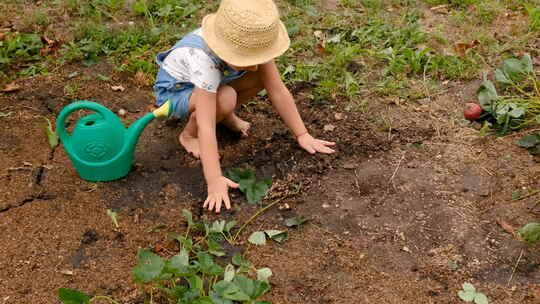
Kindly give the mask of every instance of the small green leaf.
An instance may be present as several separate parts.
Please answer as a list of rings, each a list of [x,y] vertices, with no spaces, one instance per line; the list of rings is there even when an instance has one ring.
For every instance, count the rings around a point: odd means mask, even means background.
[[[247,272],[252,268],[252,264],[247,260],[242,257],[243,256],[239,254],[235,254],[232,259],[232,263],[235,265],[239,267],[237,271],[237,273]]]
[[[501,69],[496,69],[495,72],[495,77],[496,81],[505,84],[511,84],[513,83]]]
[[[271,187],[272,183],[272,179],[268,178],[261,181],[252,184],[247,187],[245,192],[249,203],[254,204],[258,202],[263,199],[266,195],[269,188]]]
[[[468,302],[472,302],[473,301],[476,294],[475,291],[466,291],[462,290],[458,292],[458,297],[464,301]]]
[[[140,283],[146,283],[151,281],[159,277],[165,265],[165,261],[160,257],[148,250],[144,249],[140,249],[138,253],[138,265],[134,267],[132,271],[134,278],[135,282]]]
[[[474,303],[477,304],[487,304],[489,303],[488,298],[482,293],[478,293],[478,291],[475,295],[474,299]]]
[[[467,283],[463,283],[463,290],[466,291],[476,291],[475,287],[470,283],[466,282]]]
[[[165,267],[164,271],[168,273],[173,273],[179,276],[188,275],[192,273],[189,263],[189,253],[184,247],[180,252],[180,253],[174,256],[168,261],[166,261]]]
[[[494,85],[491,81],[486,78],[484,78],[484,80],[477,93],[478,95],[478,99],[481,106],[485,111],[492,112],[492,104],[493,102],[498,100],[499,98],[496,89]]]
[[[56,148],[54,147],[58,146],[59,142],[57,133],[53,131],[52,126],[52,125],[49,119],[44,117],[44,118],[47,122],[47,126],[45,128],[45,132],[47,136],[49,145],[52,148]]]
[[[244,170],[237,168],[234,168],[226,170],[224,176],[232,180],[240,185],[240,190],[245,193],[246,189],[246,187],[254,183],[255,183],[255,172],[252,170]]]
[[[64,288],[60,288],[58,291],[58,296],[60,301],[64,304],[86,304],[90,303],[91,298],[89,296],[82,292],[75,290]]]
[[[271,239],[279,243],[282,243],[288,240],[288,233],[287,231],[273,230],[265,230],[265,232],[268,236]]]
[[[232,282],[228,282],[224,280],[215,284],[213,289],[216,295],[224,299],[236,301],[248,301],[251,299],[249,295],[236,284]]]
[[[307,222],[309,220],[301,216],[298,217],[289,218],[285,221],[285,225],[288,227],[292,227],[299,226]]]
[[[540,144],[540,134],[536,133],[532,133],[534,134],[527,135],[523,137],[518,141],[518,145],[521,147],[526,148],[531,148],[539,144]]]
[[[187,221],[189,227],[193,226],[194,222],[193,221],[193,217],[192,213],[188,210],[187,209],[183,209],[182,212],[183,215]]]
[[[191,289],[193,290],[202,291],[204,286],[203,280],[198,276],[197,275],[193,275],[186,278]]]
[[[533,62],[531,57],[529,53],[525,53],[521,61],[524,67],[526,73],[533,73]]]
[[[520,118],[525,115],[526,111],[524,108],[516,106],[512,110],[508,112],[508,115],[514,118]]]
[[[257,270],[257,280],[262,281],[268,283],[268,280],[271,275],[272,277],[272,272],[270,268],[262,268]]]
[[[508,78],[509,78],[513,81],[518,81],[524,78],[523,74],[527,72],[527,68],[525,64],[520,60],[513,58],[511,58],[504,61],[503,64],[502,68]]]
[[[213,255],[218,256],[218,257],[226,255],[226,253],[222,251],[221,252],[222,247],[219,243],[210,239],[209,239],[206,241],[208,246],[208,252]]]
[[[262,231],[258,231],[251,234],[251,235],[248,239],[249,242],[256,245],[264,245],[266,244],[266,240],[265,233]]]
[[[112,211],[111,209],[107,209],[107,214],[111,219],[116,228],[119,228],[119,225],[117,219],[117,213]]]
[[[528,243],[532,244],[537,242],[540,238],[540,223],[528,223],[518,230],[518,233],[522,239]]]
[[[225,226],[224,231],[226,232],[230,232],[232,228],[236,225],[237,222],[233,220],[233,221],[228,222]]]
[[[224,273],[224,271],[222,267],[217,264],[215,264],[212,258],[209,254],[202,252],[198,252],[197,255],[201,272],[205,274],[214,275],[220,275]]]
[[[197,299],[196,299],[189,304],[214,304],[214,303],[210,297],[206,296],[202,297],[201,297]]]
[[[260,281],[251,279],[243,275],[237,275],[233,281],[234,284],[239,287],[240,290],[247,295],[248,295],[251,300],[255,300],[265,293],[269,288],[269,284],[265,282]]]
[[[224,231],[225,227],[226,220],[217,220],[215,221],[214,221],[210,229],[210,233],[221,233]]]

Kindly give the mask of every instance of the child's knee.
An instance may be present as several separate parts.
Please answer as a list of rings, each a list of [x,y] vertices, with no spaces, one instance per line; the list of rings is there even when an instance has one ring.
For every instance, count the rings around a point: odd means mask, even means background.
[[[227,114],[233,112],[236,106],[237,100],[237,92],[230,86],[226,85],[219,87],[218,94],[218,111],[223,114]]]

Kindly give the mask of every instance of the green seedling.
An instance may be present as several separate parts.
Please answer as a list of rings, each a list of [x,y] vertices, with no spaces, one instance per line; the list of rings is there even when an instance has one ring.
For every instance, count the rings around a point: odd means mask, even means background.
[[[534,244],[540,240],[540,223],[528,223],[518,230],[518,233],[522,239],[526,242],[530,244]]]
[[[475,288],[472,284],[468,283],[463,283],[463,289],[457,292],[460,299],[466,302],[473,302],[476,304],[487,304],[489,303],[488,299],[483,293],[479,292],[477,292]]]
[[[255,204],[262,200],[266,195],[272,184],[272,178],[267,178],[260,181],[256,181],[255,174],[254,170],[245,170],[234,168],[235,169],[230,169],[225,172],[225,177],[229,178],[240,185],[239,189],[246,195],[247,199],[250,204]]]
[[[44,117],[45,121],[46,119],[47,124],[44,128],[48,141],[49,145],[51,148],[55,148],[59,143],[58,135],[57,134],[53,129],[52,125],[49,119]]]
[[[272,240],[277,241],[275,242],[281,243],[285,242],[288,238],[288,232],[284,231],[274,230],[265,230],[263,231],[257,231],[252,233],[248,240],[251,243],[255,245],[265,245],[266,243],[266,239],[267,237]]]
[[[540,155],[540,134],[538,133],[534,133],[530,134],[523,137],[517,142],[518,146],[522,147],[527,149],[531,155]]]
[[[301,216],[297,217],[295,217],[286,219],[285,221],[285,225],[288,227],[299,227],[308,221],[310,221],[309,220]]]
[[[107,214],[111,219],[111,220],[116,228],[119,228],[119,225],[117,219],[117,213],[111,210],[112,209],[107,209]]]

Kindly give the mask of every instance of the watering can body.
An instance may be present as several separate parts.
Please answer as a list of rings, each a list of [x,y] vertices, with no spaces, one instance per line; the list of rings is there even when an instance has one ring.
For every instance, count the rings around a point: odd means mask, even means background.
[[[127,175],[131,169],[133,163],[135,147],[144,128],[156,117],[169,115],[171,111],[170,102],[165,103],[162,107],[153,112],[147,114],[140,118],[126,129],[121,121],[112,111],[97,103],[90,101],[77,101],[65,107],[60,113],[57,120],[57,132],[67,154],[80,177],[89,181],[109,181],[118,179]],[[65,121],[68,116],[75,111],[84,109],[94,111],[95,113],[84,116],[77,121],[70,136],[65,127]]]

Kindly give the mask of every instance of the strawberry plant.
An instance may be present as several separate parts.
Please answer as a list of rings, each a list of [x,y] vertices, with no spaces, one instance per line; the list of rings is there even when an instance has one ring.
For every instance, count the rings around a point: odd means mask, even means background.
[[[213,258],[227,255],[222,250],[220,243],[223,239],[229,241],[231,237],[230,232],[237,222],[231,221],[217,220],[210,224],[206,222],[196,223],[188,210],[182,211],[188,225],[185,235],[171,234],[170,236],[179,242],[181,250],[175,255],[166,259],[147,249],[140,249],[137,256],[138,263],[132,270],[133,280],[145,290],[149,290],[152,297],[166,299],[166,303],[205,304],[232,304],[236,303],[255,304],[268,304],[270,303],[257,300],[270,289],[268,278],[272,275],[272,271],[268,268],[257,269],[239,254],[234,255],[229,263],[224,267]],[[93,298],[79,291],[67,289],[59,289],[59,300],[65,304],[88,304],[97,298],[106,299],[115,304],[119,304],[108,297],[99,296]],[[269,236],[284,241],[286,237],[286,232],[269,231]]]
[[[264,198],[272,184],[272,179],[268,178],[258,181],[256,180],[255,176],[255,172],[252,170],[245,170],[234,168],[226,171],[224,176],[232,180],[240,185],[239,189],[245,194],[249,203],[254,204],[258,202]]]
[[[487,121],[498,134],[503,135],[507,134],[509,131],[519,129],[531,125],[540,123],[540,83],[533,69],[532,59],[529,54],[525,54],[521,59],[512,58],[505,60],[502,66],[495,70],[495,79],[497,86],[484,75],[484,79],[482,84],[478,90],[478,99],[483,110],[487,112]]]

